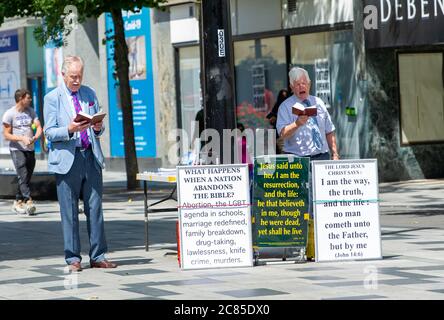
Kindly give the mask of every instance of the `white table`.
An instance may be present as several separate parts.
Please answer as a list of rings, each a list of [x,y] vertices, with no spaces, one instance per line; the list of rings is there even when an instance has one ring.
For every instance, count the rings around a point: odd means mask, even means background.
[[[157,209],[149,208],[170,199],[177,201],[175,194],[177,189],[176,178],[176,169],[162,169],[157,172],[148,172],[138,173],[136,177],[137,180],[142,180],[144,185],[144,204],[145,226],[145,250],[149,252],[148,229],[148,212],[156,212],[177,210],[177,207],[173,208],[165,208]],[[165,182],[174,184],[174,187],[171,193],[166,197],[149,205],[148,203],[147,181]]]

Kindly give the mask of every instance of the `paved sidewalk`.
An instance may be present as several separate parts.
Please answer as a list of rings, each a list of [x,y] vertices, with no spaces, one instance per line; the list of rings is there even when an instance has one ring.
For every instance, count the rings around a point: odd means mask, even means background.
[[[143,191],[128,192],[124,190],[125,173],[105,172],[104,177],[105,192],[104,199],[105,226],[110,251],[107,258],[118,263],[120,267],[110,270],[88,268],[88,247],[85,217],[81,216],[82,253],[84,270],[77,274],[66,273],[63,255],[63,245],[58,204],[54,201],[41,201],[37,203],[38,215],[34,217],[18,217],[10,211],[12,200],[0,200],[0,299],[84,299],[88,300],[123,299],[211,300],[266,299],[288,300],[299,299],[444,299],[444,224],[442,217],[444,213],[444,180],[428,180],[397,183],[380,184],[383,260],[325,263],[282,263],[246,268],[234,268],[211,270],[182,271],[177,264],[175,228],[178,212],[151,213],[149,219],[150,252],[144,251]],[[153,195],[157,198],[165,194],[167,190],[158,185]],[[174,201],[160,205],[175,206]]]

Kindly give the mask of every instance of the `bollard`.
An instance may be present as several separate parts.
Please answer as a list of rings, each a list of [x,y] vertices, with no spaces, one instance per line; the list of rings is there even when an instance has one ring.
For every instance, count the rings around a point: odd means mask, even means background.
[[[308,238],[307,242],[306,251],[307,260],[312,261],[315,259],[315,253],[314,234],[314,222],[313,218],[310,217],[308,221]]]

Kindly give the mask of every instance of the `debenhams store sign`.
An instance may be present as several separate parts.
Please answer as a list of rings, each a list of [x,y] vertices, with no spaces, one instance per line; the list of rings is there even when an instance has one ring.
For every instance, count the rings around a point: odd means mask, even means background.
[[[444,44],[444,0],[366,0],[364,8],[364,22],[366,45],[367,48],[395,47],[440,44]]]

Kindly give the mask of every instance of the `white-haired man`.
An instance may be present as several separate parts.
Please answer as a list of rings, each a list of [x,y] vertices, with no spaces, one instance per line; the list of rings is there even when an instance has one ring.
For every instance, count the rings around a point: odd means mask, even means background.
[[[311,82],[307,71],[303,68],[295,67],[290,70],[289,74],[290,86],[294,94],[286,99],[279,108],[276,126],[280,136],[284,140],[283,153],[293,154],[299,157],[310,157],[311,160],[338,160],[339,156],[337,148],[335,133],[335,127],[324,103],[320,98],[313,96],[309,94]],[[300,103],[307,107],[316,105],[317,111],[317,116],[296,115],[291,110],[296,103]]]
[[[90,267],[95,268],[116,268],[116,264],[106,260],[105,255],[107,248],[105,236],[102,203],[102,169],[104,165],[104,159],[99,139],[104,130],[102,121],[92,125],[86,122],[75,122],[74,117],[81,111],[92,115],[99,111],[99,106],[96,95],[93,89],[82,84],[84,64],[82,59],[77,56],[67,56],[64,60],[62,67],[63,83],[45,96],[44,103],[45,133],[47,140],[51,142],[48,158],[48,169],[55,173],[57,184],[57,191],[60,208],[64,241],[65,260],[72,271],[82,271],[78,210],[78,202],[81,195],[84,203],[84,212],[86,216],[90,246]]]

